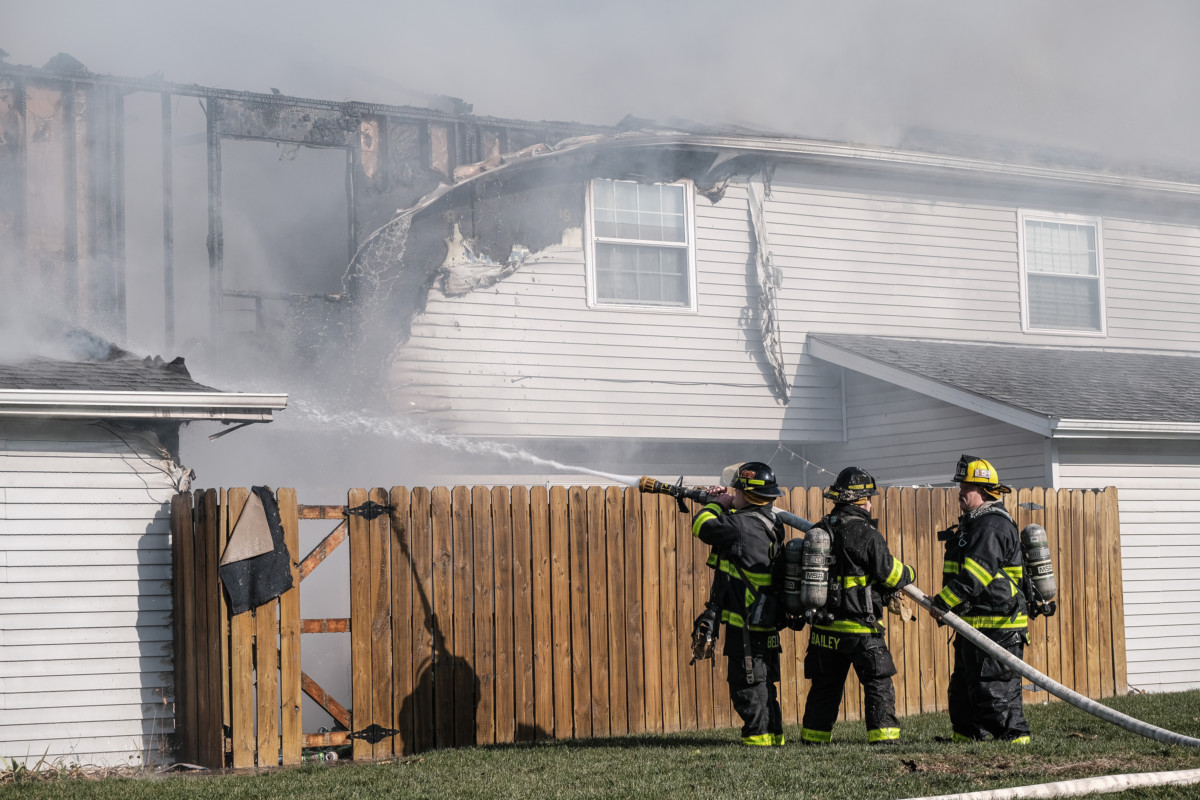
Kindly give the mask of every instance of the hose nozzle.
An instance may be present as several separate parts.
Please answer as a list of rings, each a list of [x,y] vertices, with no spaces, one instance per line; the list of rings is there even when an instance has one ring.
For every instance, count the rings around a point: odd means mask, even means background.
[[[638,487],[641,492],[646,493],[664,493],[666,485],[659,481],[648,476],[642,476],[638,482]]]
[[[666,494],[675,498],[681,513],[688,513],[689,509],[684,502],[685,497],[703,504],[708,502],[709,497],[707,491],[701,488],[684,486],[682,475],[677,483],[673,484],[665,483],[644,475],[638,482],[638,487],[641,492]]]

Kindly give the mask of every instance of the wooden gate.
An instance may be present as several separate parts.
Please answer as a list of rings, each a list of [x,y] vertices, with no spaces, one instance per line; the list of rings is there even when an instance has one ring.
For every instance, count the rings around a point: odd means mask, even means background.
[[[345,506],[301,505],[290,488],[276,493],[293,565],[294,587],[277,600],[230,618],[215,567],[249,494],[246,489],[206,490],[176,497],[173,506],[177,758],[210,767],[298,764],[303,748],[351,745],[354,759],[381,759],[437,747],[732,727],[740,724],[728,700],[724,658],[691,665],[687,639],[710,586],[706,547],[690,535],[690,514],[680,514],[673,499],[617,487],[351,489]],[[1022,489],[1009,502],[1021,527],[1033,521],[1046,527],[1059,580],[1059,613],[1032,622],[1028,663],[1079,693],[1098,699],[1126,692],[1124,631],[1116,489],[1102,491]],[[893,554],[917,570],[918,585],[929,593],[939,589],[942,549],[934,534],[957,520],[957,490],[891,488],[878,497],[874,509]],[[949,633],[922,613],[908,624],[890,616],[887,637],[899,672],[895,679],[898,715],[945,710],[950,653]],[[349,547],[349,619],[302,619],[300,582],[343,542]],[[350,698],[334,698],[302,670],[301,635],[349,631],[351,639]],[[807,633],[785,632],[780,698],[786,724],[798,724],[807,690],[801,672]],[[777,505],[814,520],[827,509],[818,489],[792,489]],[[305,731],[301,718],[302,691],[327,710],[336,722],[334,732]],[[301,519],[337,521],[335,527],[310,553],[300,557],[298,528]],[[852,675],[842,706],[844,718],[859,718],[862,694]]]

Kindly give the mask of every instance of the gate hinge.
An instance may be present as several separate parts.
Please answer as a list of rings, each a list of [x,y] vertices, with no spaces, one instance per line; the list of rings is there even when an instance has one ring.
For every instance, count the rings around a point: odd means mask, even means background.
[[[388,513],[394,510],[394,506],[378,504],[372,500],[371,499],[359,506],[347,509],[345,513],[347,516],[352,515],[358,515],[369,521]]]
[[[396,729],[385,728],[374,723],[359,731],[348,733],[347,739],[361,739],[371,744],[375,744],[387,738],[397,735],[400,731]]]

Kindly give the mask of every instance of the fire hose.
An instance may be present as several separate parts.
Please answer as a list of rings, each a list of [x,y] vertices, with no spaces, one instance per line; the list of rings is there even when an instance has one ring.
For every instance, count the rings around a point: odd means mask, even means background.
[[[1200,739],[1178,734],[1141,721],[1107,707],[1060,684],[1011,654],[969,625],[951,611],[940,612],[933,608],[930,599],[917,587],[911,584],[901,589],[920,605],[936,614],[959,635],[1044,690],[1086,712],[1135,733],[1163,743],[1194,747],[1200,747]]]

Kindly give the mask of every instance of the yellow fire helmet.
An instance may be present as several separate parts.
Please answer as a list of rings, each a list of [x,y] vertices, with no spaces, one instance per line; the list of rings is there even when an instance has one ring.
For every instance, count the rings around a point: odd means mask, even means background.
[[[964,454],[959,459],[953,481],[957,483],[967,483],[978,484],[984,491],[993,496],[1010,493],[1012,488],[1000,483],[998,472],[990,462],[984,459]]]

